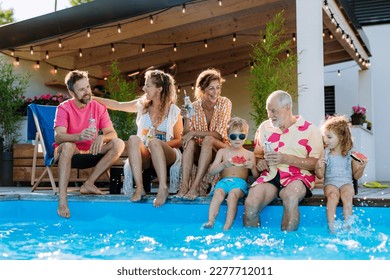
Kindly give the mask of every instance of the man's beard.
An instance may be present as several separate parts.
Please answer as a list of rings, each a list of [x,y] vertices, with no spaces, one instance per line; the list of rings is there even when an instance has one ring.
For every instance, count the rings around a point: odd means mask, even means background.
[[[86,105],[91,101],[91,95],[89,94],[87,94],[82,97],[83,98],[78,99],[79,102]]]
[[[278,119],[274,121],[271,119],[271,123],[273,127],[281,128],[280,127],[280,120]]]

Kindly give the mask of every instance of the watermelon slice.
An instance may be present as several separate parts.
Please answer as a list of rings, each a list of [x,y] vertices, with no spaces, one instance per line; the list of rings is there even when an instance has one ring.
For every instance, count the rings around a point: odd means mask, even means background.
[[[368,159],[364,154],[354,151],[353,153],[352,151],[351,157],[358,161],[363,161],[361,160],[366,161]]]
[[[247,159],[243,156],[235,156],[231,158],[231,163],[235,165],[236,166],[243,166],[245,164],[246,160]]]

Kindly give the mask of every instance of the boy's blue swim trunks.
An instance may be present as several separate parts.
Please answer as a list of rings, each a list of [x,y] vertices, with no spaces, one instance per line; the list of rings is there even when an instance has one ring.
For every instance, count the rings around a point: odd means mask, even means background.
[[[248,192],[248,185],[246,181],[244,179],[235,177],[225,177],[218,181],[214,188],[210,193],[210,196],[212,196],[214,192],[217,188],[221,188],[227,195],[232,189],[239,188],[246,196]]]

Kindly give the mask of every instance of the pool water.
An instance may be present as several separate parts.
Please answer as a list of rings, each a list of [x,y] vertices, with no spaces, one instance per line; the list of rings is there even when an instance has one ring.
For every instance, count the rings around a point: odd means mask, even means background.
[[[335,234],[329,234],[326,224],[325,206],[300,206],[301,222],[298,231],[288,233],[280,230],[282,206],[268,206],[261,214],[262,228],[244,228],[242,224],[243,206],[239,206],[237,217],[232,229],[228,231],[222,231],[227,207],[223,204],[214,229],[203,229],[202,224],[207,221],[208,204],[180,204],[168,203],[160,208],[154,208],[151,203],[69,201],[72,217],[68,219],[59,218],[56,213],[57,201],[0,201],[0,260],[61,259],[108,259],[112,260],[129,259],[145,260],[176,259],[189,260],[193,259],[212,260],[232,259],[303,260],[307,259],[320,260],[351,260],[390,259],[390,209],[379,207],[355,207],[350,229],[346,230],[343,221],[337,221],[339,227]],[[338,220],[342,216],[342,208],[337,208]]]

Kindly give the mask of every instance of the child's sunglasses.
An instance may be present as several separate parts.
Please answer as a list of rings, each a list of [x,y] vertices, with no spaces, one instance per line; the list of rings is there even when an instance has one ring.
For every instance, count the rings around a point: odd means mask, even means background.
[[[229,139],[234,141],[235,140],[238,138],[240,140],[245,140],[247,135],[242,133],[240,134],[229,134]]]

